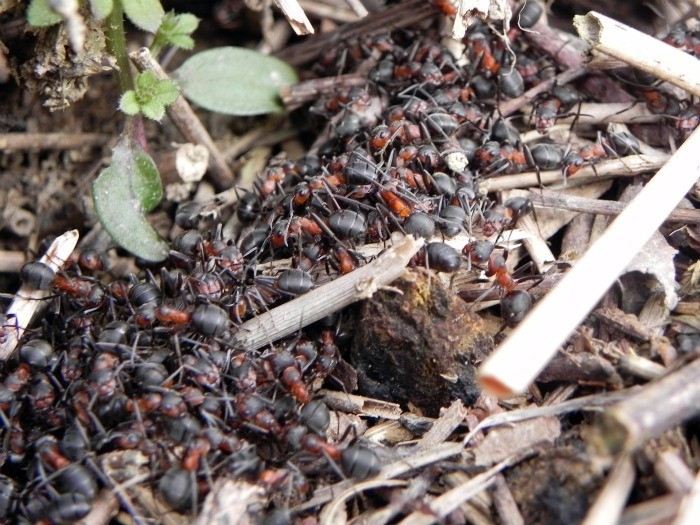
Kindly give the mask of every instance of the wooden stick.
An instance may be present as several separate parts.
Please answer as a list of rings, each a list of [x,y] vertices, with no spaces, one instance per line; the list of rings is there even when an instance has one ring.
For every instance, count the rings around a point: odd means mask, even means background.
[[[470,479],[466,482],[444,493],[430,502],[426,507],[415,511],[401,521],[399,525],[428,525],[444,519],[462,504],[475,496],[493,484],[497,475],[507,468],[516,464],[530,455],[534,454],[534,450],[516,453],[496,465],[490,469]]]
[[[607,160],[593,166],[586,166],[573,175],[566,179],[569,183],[598,180],[602,177],[615,176],[632,176],[657,170],[669,159],[670,155],[659,156],[641,155],[633,155],[616,159]],[[564,182],[564,177],[561,170],[552,170],[550,171],[541,171],[538,178],[537,172],[526,172],[518,174],[494,177],[480,182],[478,189],[481,194],[511,189],[536,186],[540,184],[550,184]]]
[[[691,491],[683,500],[679,513],[673,523],[673,525],[693,525],[697,523],[698,517],[700,514],[700,473],[698,473],[695,478]]]
[[[696,58],[658,40],[596,12],[589,12],[586,16],[574,16],[574,25],[581,37],[596,50],[608,55],[678,86],[696,96],[700,96],[700,70]]]
[[[695,154],[700,146],[700,132],[695,131],[676,153],[617,218],[604,234],[578,262],[553,291],[543,299],[497,351],[482,366],[480,372],[482,382],[488,390],[501,396],[524,391],[577,326],[586,316],[650,237],[700,176],[700,158]]]
[[[617,201],[611,201],[587,198],[563,194],[549,190],[544,190],[543,192],[531,191],[527,195],[534,205],[544,207],[554,208],[596,214],[613,216],[619,214],[625,209],[625,205]],[[664,222],[679,222],[689,224],[700,224],[700,210],[694,209],[675,208],[669,215]]]
[[[380,12],[351,23],[343,25],[334,31],[316,35],[298,44],[285,47],[274,55],[293,66],[300,66],[310,61],[336,44],[350,39],[357,36],[369,36],[385,32],[387,28],[396,29],[410,26],[418,22],[427,21],[438,14],[438,10],[428,2],[424,0],[407,0]]]
[[[176,101],[167,108],[168,114],[188,142],[205,145],[210,155],[210,164],[212,181],[218,190],[224,190],[229,188],[233,185],[235,178],[224,157],[209,134],[184,97],[180,95]],[[140,71],[150,71],[160,80],[165,80],[169,78],[158,62],[152,57],[148,48],[142,48],[130,54],[131,59]]]
[[[110,140],[111,136],[107,134],[91,133],[59,133],[6,133],[0,134],[0,149],[7,150],[68,150],[91,146],[101,146]]]
[[[51,294],[49,290],[35,290],[24,283],[15,295],[15,297],[5,313],[6,319],[2,327],[6,335],[6,341],[0,345],[0,361],[4,361],[12,354],[22,336],[33,320],[46,306],[46,298]],[[57,238],[51,245],[44,256],[38,261],[47,265],[55,272],[60,269],[76,247],[79,235],[77,230],[72,230]]]
[[[581,525],[614,525],[618,523],[626,502],[635,480],[635,470],[632,460],[628,455],[624,455],[617,462],[611,471],[606,482],[605,486],[598,496],[594,504],[587,513]]]
[[[403,273],[407,264],[424,243],[422,239],[417,240],[410,236],[406,236],[397,242],[374,261],[348,274],[309,292],[300,297],[260,315],[242,324],[233,340],[233,345],[254,350],[293,333],[359,300],[367,298],[380,288],[389,284]]]
[[[15,273],[19,271],[26,261],[25,253],[17,251],[0,250],[0,272]]]
[[[649,440],[676,426],[700,412],[700,358],[679,370],[643,387],[638,393],[610,408],[604,413],[601,425],[597,427],[599,434],[596,440],[600,447],[611,452],[636,450]]]
[[[297,35],[306,35],[314,33],[314,29],[301,6],[299,4],[297,0],[275,0],[275,3],[282,11]]]

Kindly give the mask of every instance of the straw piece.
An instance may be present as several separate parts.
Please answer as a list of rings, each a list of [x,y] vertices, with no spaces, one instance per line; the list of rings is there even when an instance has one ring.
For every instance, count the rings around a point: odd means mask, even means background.
[[[480,371],[482,383],[492,393],[505,396],[524,391],[566,340],[569,335],[586,316],[678,203],[700,175],[700,158],[695,154],[700,145],[700,132],[696,131],[628,206],[552,292],[542,300],[498,350],[485,362]]]
[[[587,15],[574,17],[574,25],[583,39],[591,45],[593,49],[606,54],[682,88],[696,96],[700,96],[700,70],[696,58],[641,32],[596,12],[589,12]]]

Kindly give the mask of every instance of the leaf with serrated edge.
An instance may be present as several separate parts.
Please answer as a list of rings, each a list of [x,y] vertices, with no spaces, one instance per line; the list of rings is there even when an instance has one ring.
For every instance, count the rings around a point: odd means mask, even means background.
[[[132,90],[128,90],[128,91],[124,93],[120,99],[119,104],[120,110],[127,114],[132,116],[138,114],[140,110],[140,108],[136,94],[136,92]]]
[[[139,28],[152,33],[156,33],[160,25],[164,15],[164,11],[159,0],[121,0],[124,12],[131,22]]]
[[[27,9],[26,17],[30,25],[34,27],[47,27],[53,25],[62,21],[62,17],[50,8],[47,0],[32,0]]]
[[[108,16],[112,12],[113,6],[113,0],[90,0],[91,11],[93,16],[96,20],[101,20]]]
[[[246,49],[231,47],[223,47],[208,50],[191,56],[172,76],[180,85],[186,97],[204,108],[221,113],[237,115],[253,115],[281,111],[284,107],[279,96],[279,87],[295,84],[298,80],[295,70],[281,60]]]
[[[117,243],[137,256],[149,261],[161,261],[167,256],[169,247],[167,243],[156,233],[147,221],[144,214],[153,209],[162,197],[162,187],[155,163],[147,154],[138,148],[132,148],[124,141],[120,141],[114,149],[110,166],[103,170],[93,185],[93,196],[96,212],[103,226]]]

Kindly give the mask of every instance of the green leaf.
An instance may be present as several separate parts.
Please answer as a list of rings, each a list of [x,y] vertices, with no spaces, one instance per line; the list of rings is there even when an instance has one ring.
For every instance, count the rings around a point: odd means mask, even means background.
[[[103,170],[93,184],[93,196],[96,212],[105,229],[119,245],[145,260],[157,262],[166,258],[170,247],[153,229],[145,218],[145,213],[152,210],[162,199],[162,186],[156,165],[150,157],[140,148],[129,145],[127,140],[122,139],[113,150],[110,166]]]
[[[47,27],[63,21],[62,17],[54,11],[51,8],[46,0],[32,0],[27,9],[26,17],[30,25],[36,27]]]
[[[173,12],[168,12],[165,16],[151,46],[151,50],[152,54],[157,55],[165,45],[169,44],[184,49],[192,49],[194,46],[194,41],[190,35],[197,29],[200,20],[195,16],[189,13],[177,14]]]
[[[236,115],[255,115],[283,110],[284,106],[279,96],[279,87],[298,83],[298,78],[293,68],[278,59],[246,49],[230,47],[212,49],[193,55],[177,70],[171,75],[180,85],[186,97],[204,108],[221,113]]]
[[[132,23],[141,29],[155,34],[164,16],[164,11],[159,0],[121,0],[124,11],[126,15]]]
[[[140,112],[150,119],[160,121],[164,115],[165,111],[165,107],[173,103],[179,97],[179,90],[177,85],[171,80],[160,80],[151,72],[147,71],[137,76],[136,81],[136,91],[129,90],[120,98],[120,109],[125,113],[129,115],[134,115]]]
[[[101,20],[105,18],[112,12],[113,8],[113,0],[90,0],[91,11],[93,16],[96,20]]]
[[[123,94],[119,102],[119,109],[128,115],[132,116],[138,114],[140,110],[140,106],[135,91],[129,90]]]

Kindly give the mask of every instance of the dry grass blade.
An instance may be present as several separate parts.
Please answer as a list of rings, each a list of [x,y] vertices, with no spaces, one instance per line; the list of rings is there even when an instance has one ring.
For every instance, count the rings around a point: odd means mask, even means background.
[[[40,314],[46,304],[44,300],[51,294],[49,290],[42,291],[33,289],[26,285],[22,285],[5,313],[8,319],[3,327],[7,335],[7,339],[0,346],[0,361],[6,360],[13,352],[27,327],[31,324],[34,318]],[[61,268],[76,247],[79,235],[77,230],[72,230],[57,238],[51,245],[43,257],[38,261],[47,265],[55,272]]]
[[[322,510],[319,516],[319,521],[320,525],[342,525],[347,521],[343,509],[347,501],[354,497],[361,495],[362,492],[369,490],[383,488],[391,488],[404,487],[408,486],[408,482],[400,480],[377,479],[359,483],[334,498],[334,500]]]

